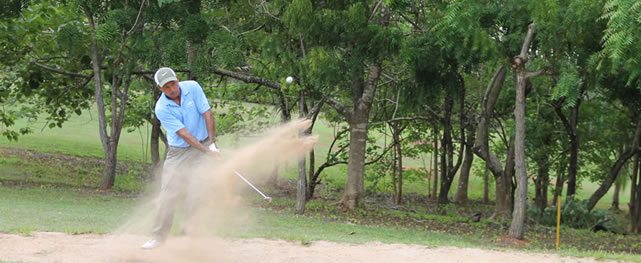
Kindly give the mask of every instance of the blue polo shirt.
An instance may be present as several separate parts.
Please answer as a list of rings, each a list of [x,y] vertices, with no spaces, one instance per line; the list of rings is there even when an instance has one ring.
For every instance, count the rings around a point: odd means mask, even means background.
[[[166,130],[168,145],[174,147],[185,148],[189,146],[177,133],[180,129],[185,128],[197,139],[201,141],[208,137],[208,133],[203,113],[207,111],[211,108],[207,99],[200,85],[194,81],[182,81],[178,83],[181,91],[181,105],[177,105],[173,100],[167,98],[163,92],[155,104],[155,114],[160,121],[162,126]]]

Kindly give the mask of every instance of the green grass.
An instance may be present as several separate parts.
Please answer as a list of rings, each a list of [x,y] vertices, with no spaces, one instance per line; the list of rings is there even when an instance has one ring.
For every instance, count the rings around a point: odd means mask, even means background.
[[[35,231],[52,231],[72,234],[85,233],[108,233],[124,222],[128,214],[132,211],[134,200],[129,198],[91,193],[82,193],[63,189],[31,188],[0,187],[0,232],[17,233],[27,235]]]
[[[306,216],[300,216],[278,211],[263,211],[258,214],[258,219],[249,232],[235,234],[235,236],[244,238],[259,237],[274,239],[281,239],[294,241],[309,242],[321,240],[337,242],[354,243],[363,243],[376,241],[386,243],[418,244],[432,246],[441,246],[478,247],[483,246],[481,242],[472,238],[457,236],[449,234],[429,231],[418,231],[410,229],[362,225],[346,223],[332,222],[326,219]]]
[[[97,116],[95,111],[85,111],[81,116],[75,115],[68,121],[64,123],[62,128],[43,128],[47,125],[45,120],[29,121],[24,119],[20,119],[16,121],[15,127],[31,127],[35,132],[25,135],[19,137],[18,141],[10,141],[4,137],[0,137],[0,144],[4,147],[26,149],[42,152],[55,153],[62,153],[77,156],[102,158],[104,156],[100,140],[99,133]],[[147,129],[129,133],[123,130],[118,150],[118,158],[122,160],[141,161],[150,160],[147,148]]]

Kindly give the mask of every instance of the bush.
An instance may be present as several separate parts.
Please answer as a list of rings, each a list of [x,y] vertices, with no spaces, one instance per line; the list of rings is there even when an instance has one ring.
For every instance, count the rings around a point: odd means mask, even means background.
[[[561,210],[561,224],[574,228],[590,228],[599,222],[613,219],[608,217],[608,213],[606,211],[598,210],[588,211],[588,200],[583,200],[572,198],[566,201]],[[533,206],[529,206],[527,212],[529,218],[540,224],[551,226],[556,226],[557,210],[556,205],[546,208],[542,213],[539,209]]]

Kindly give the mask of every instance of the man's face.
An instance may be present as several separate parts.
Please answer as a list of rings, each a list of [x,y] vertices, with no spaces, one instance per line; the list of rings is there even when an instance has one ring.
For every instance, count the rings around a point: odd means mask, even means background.
[[[171,81],[167,83],[162,87],[160,89],[166,96],[172,99],[175,99],[179,97],[180,95],[180,89],[178,83],[178,81]]]

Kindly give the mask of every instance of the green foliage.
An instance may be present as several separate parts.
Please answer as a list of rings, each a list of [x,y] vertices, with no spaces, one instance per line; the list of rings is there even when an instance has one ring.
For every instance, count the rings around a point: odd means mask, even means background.
[[[287,7],[283,17],[283,21],[287,27],[290,34],[294,36],[301,35],[306,35],[308,31],[312,30],[314,27],[314,16],[312,8],[312,4],[310,0],[293,0]]]
[[[85,26],[79,22],[73,21],[68,23],[67,23],[60,26],[56,35],[57,44],[60,48],[68,53],[70,57],[76,58],[80,58],[84,55],[87,55],[87,50],[89,39]]]
[[[567,110],[576,106],[579,99],[580,93],[580,86],[583,85],[576,67],[568,66],[563,68],[561,72],[558,80],[555,87],[552,91],[551,98],[553,100],[563,99],[563,109]]]
[[[612,63],[612,70],[616,72],[623,71],[627,74],[627,83],[629,84],[638,80],[641,75],[641,60],[640,56],[641,52],[641,48],[638,44],[641,40],[641,20],[638,19],[641,17],[641,5],[638,1],[632,0],[608,0],[605,5],[603,11],[603,19],[607,20],[607,27],[603,38],[604,42],[604,54]]]
[[[576,228],[580,228],[589,229],[597,223],[605,220],[609,215],[603,210],[597,210],[589,211],[587,207],[588,200],[580,200],[572,198],[566,201],[561,210],[561,224]],[[539,209],[528,205],[528,212],[527,210],[528,217],[533,218],[538,223],[550,226],[555,226],[557,217],[557,207],[553,206],[547,207],[542,214]]]

